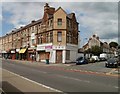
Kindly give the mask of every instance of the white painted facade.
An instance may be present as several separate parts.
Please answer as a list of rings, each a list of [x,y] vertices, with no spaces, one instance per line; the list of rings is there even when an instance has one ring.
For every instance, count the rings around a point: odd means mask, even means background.
[[[76,60],[78,52],[78,45],[68,44],[67,43],[66,50],[70,50],[70,60],[66,60],[66,62],[74,62]]]
[[[68,44],[65,46],[58,46],[51,44],[53,43],[49,43],[47,44],[43,44],[37,45],[36,54],[36,60],[39,61],[39,56],[38,51],[41,51],[50,52],[49,62],[52,63],[56,63],[56,51],[58,50],[62,50],[62,62],[60,63],[73,62],[76,60],[78,52],[78,46],[76,45]],[[70,60],[66,60],[66,50],[70,50]],[[47,50],[49,49],[45,49],[49,46],[51,46],[51,49]],[[42,60],[40,61],[45,62],[45,60]]]

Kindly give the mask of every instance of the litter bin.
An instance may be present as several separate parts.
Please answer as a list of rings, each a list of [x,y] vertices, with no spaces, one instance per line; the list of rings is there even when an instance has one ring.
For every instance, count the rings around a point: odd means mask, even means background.
[[[49,59],[46,59],[46,64],[49,64]]]

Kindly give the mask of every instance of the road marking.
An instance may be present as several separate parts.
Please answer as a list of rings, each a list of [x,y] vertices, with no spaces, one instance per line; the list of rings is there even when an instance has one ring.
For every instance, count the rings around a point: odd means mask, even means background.
[[[82,82],[90,83],[90,81],[84,80],[79,79],[71,77],[61,75],[57,75],[57,76],[62,77],[68,79],[74,80]]]
[[[114,88],[120,88],[118,86],[114,86]]]
[[[0,94],[6,94],[2,89],[1,87],[0,90]]]
[[[48,72],[37,70],[41,73],[47,74]],[[37,71],[35,69],[31,69],[31,71]]]
[[[42,84],[29,79],[24,77],[12,72],[5,69],[2,69],[8,72],[21,78],[31,82],[43,87],[54,91],[57,92],[63,92],[61,93],[66,94],[64,92],[50,87]]]

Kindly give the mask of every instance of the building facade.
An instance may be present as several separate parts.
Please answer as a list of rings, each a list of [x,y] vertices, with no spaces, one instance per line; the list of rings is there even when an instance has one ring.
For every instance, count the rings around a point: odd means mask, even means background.
[[[67,14],[60,6],[56,11],[55,8],[51,7],[46,3],[44,7],[44,13],[43,18],[36,21],[31,21],[31,23],[23,27],[21,27],[18,29],[13,30],[12,32],[2,37],[2,44],[0,44],[3,47],[2,50],[3,51],[7,53],[9,52],[12,57],[12,59],[16,59],[33,60],[41,62],[45,62],[47,58],[48,60],[49,58],[50,63],[65,63],[75,61],[77,56],[78,50],[78,23],[77,21],[74,13]]]
[[[83,51],[85,51],[91,48],[93,47],[91,46],[97,46],[102,48],[103,52],[104,54],[105,52],[108,56],[109,57],[113,57],[113,56],[116,51],[115,50],[117,49],[110,48],[109,44],[106,42],[101,42],[98,36],[97,35],[93,35],[92,37],[91,35],[91,39],[90,37],[88,41],[83,47]]]

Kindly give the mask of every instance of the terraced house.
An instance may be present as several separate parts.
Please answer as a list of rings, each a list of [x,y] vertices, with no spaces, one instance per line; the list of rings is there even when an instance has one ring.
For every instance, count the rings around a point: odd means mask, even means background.
[[[73,61],[76,59],[78,50],[78,23],[77,21],[74,13],[67,14],[60,6],[56,11],[55,8],[51,7],[46,3],[44,7],[44,13],[43,18],[36,21],[31,21],[31,23],[25,26],[18,29],[16,29],[9,34],[10,35],[12,35],[12,39],[11,37],[12,43],[12,47],[8,50],[12,50],[12,51],[11,56],[16,59],[33,60],[39,61],[41,62],[45,62],[46,59],[49,59],[50,63],[64,63]],[[2,37],[3,41],[8,35],[6,35]],[[3,42],[2,46],[3,45],[6,47],[5,43]],[[12,53],[15,53],[14,56]],[[4,49],[5,51],[8,49]],[[9,48],[8,46],[7,48]]]

